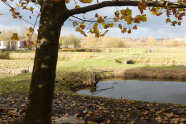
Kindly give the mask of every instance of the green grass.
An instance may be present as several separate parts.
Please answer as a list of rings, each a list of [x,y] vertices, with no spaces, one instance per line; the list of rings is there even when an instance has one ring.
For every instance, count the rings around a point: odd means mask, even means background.
[[[122,75],[126,70],[135,75],[140,71],[147,71],[144,69],[151,69],[147,72],[154,72],[154,70],[158,70],[157,73],[165,73],[162,71],[169,71],[170,76],[172,71],[177,71],[176,73],[179,77],[179,72],[184,74],[186,69],[184,65],[186,60],[186,56],[179,48],[176,53],[172,52],[166,49],[167,53],[162,49],[154,49],[157,51],[149,53],[147,48],[133,48],[127,49],[123,52],[59,52],[59,56],[61,56],[57,64],[57,74],[56,91],[57,93],[62,90],[66,90],[70,91],[79,88],[83,87],[82,82],[88,80],[88,74],[91,69],[112,70],[118,75]],[[29,88],[31,74],[30,74],[6,76],[0,76],[0,93],[27,93]],[[171,65],[161,64],[153,65],[137,63],[133,64],[123,64],[123,58],[129,58],[136,61],[141,57],[141,61],[147,61],[149,58],[152,62],[160,58],[163,61],[168,61],[167,57],[176,59],[180,62],[179,65]],[[18,68],[24,66],[33,66],[33,60],[5,60],[0,59],[0,68],[14,68],[14,67]]]
[[[0,93],[28,93],[29,88],[30,84],[30,82],[31,74],[25,74],[23,75],[19,75],[7,78],[2,79],[0,83]]]

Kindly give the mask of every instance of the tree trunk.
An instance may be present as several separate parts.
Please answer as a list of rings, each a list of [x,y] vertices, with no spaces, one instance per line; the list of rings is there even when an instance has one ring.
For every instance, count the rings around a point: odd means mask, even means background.
[[[30,88],[28,101],[28,105],[25,118],[24,119],[24,124],[50,124],[51,122],[51,118],[52,102],[54,91],[54,87],[56,71],[56,66],[58,54],[58,45],[61,28],[64,22],[67,18],[67,16],[63,13],[66,9],[65,5],[64,0],[61,1],[63,2],[58,2],[46,1],[42,3],[41,12],[40,24],[38,34],[36,53],[34,62],[34,66],[32,74],[31,84]]]

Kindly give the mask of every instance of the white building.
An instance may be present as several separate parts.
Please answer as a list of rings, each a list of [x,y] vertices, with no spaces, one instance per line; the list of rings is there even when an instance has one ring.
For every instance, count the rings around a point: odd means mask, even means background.
[[[12,50],[17,49],[21,49],[26,47],[26,45],[25,41],[10,41],[8,42],[4,41],[0,41],[0,49],[5,49]]]
[[[2,41],[0,41],[0,49],[6,49],[6,42]]]

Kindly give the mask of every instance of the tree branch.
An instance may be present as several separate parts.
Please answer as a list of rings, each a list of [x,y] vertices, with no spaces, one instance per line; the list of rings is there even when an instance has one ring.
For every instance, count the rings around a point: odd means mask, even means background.
[[[74,16],[71,17],[78,19],[82,21],[89,22],[97,22],[97,20],[90,20],[84,19]]]
[[[70,16],[71,16],[75,14],[79,14],[84,13],[95,10],[106,7],[117,6],[138,6],[138,5],[140,1],[121,1],[115,0],[117,1],[106,1],[99,3],[91,5],[88,6],[75,9],[69,10],[65,13]],[[148,1],[144,2],[145,5],[149,7],[161,7],[176,8],[186,8],[186,4],[182,3],[171,2],[165,1],[155,2],[157,1],[147,2]]]
[[[13,7],[5,1],[2,1],[6,6],[10,8],[15,8]],[[23,18],[19,18],[22,20],[31,25],[35,25],[25,19]]]
[[[35,21],[33,28],[34,30],[35,28],[37,24],[38,19],[40,15],[38,14]],[[34,33],[34,31],[33,31],[29,37],[28,43],[29,42],[31,42],[31,39]]]

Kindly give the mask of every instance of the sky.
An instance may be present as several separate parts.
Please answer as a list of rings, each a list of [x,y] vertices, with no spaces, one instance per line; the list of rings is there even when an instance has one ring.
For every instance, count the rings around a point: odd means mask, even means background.
[[[107,34],[108,36],[121,37],[132,37],[136,38],[141,37],[147,37],[152,36],[156,38],[171,38],[184,37],[185,34],[186,36],[186,17],[183,18],[181,26],[171,26],[171,24],[170,23],[166,23],[166,15],[164,14],[160,16],[155,16],[151,15],[149,11],[145,11],[145,14],[147,14],[147,22],[138,25],[138,29],[137,30],[133,30],[131,34],[122,34],[120,29],[117,27],[111,28]],[[0,14],[4,14],[0,16],[0,31],[1,29],[12,28],[18,28],[25,26],[29,27],[33,26],[23,20],[17,19],[13,19],[10,12],[9,13],[9,8],[0,1]],[[89,12],[83,15],[88,19],[94,17],[95,13],[99,13],[99,15],[107,15],[108,17],[113,16],[115,11],[127,7],[107,7],[95,11]],[[79,34],[81,33],[75,31],[75,29],[70,21],[66,21],[63,26],[62,28],[61,35],[62,36],[73,34],[76,36],[84,37],[83,36]],[[39,12],[39,8],[35,7],[34,14],[28,11],[20,11],[23,16],[23,18],[31,23],[35,23],[36,13],[38,13]],[[138,8],[134,7],[128,7],[133,10],[133,14],[139,14],[139,12]],[[73,8],[73,3],[66,6],[70,9]],[[77,15],[75,16],[82,17],[83,17],[82,14],[81,15]],[[85,6],[84,4],[80,4],[80,6]],[[31,20],[29,17],[30,15],[32,18]],[[37,24],[38,26],[39,24],[39,20]],[[71,17],[71,19],[75,19],[73,18]],[[37,25],[36,28],[38,28]],[[34,5],[29,5],[32,6]]]

